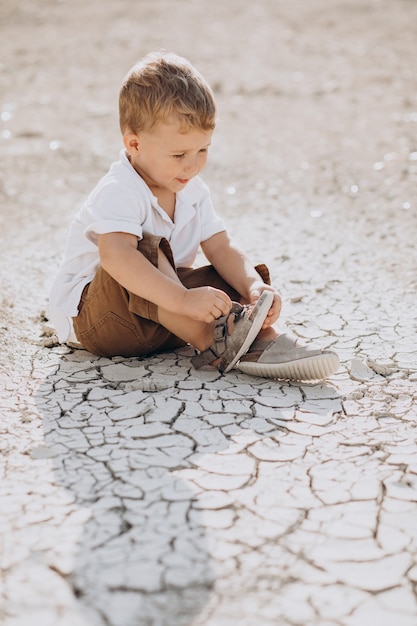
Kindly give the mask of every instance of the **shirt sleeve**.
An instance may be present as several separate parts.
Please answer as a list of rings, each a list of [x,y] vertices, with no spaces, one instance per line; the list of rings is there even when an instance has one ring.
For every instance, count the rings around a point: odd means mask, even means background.
[[[142,224],[144,220],[146,198],[143,203],[139,201],[137,196],[127,190],[122,188],[118,185],[108,183],[98,189],[91,195],[85,208],[87,222],[84,233],[88,240],[97,246],[97,235],[115,232],[123,232],[135,235],[140,239],[142,238]]]

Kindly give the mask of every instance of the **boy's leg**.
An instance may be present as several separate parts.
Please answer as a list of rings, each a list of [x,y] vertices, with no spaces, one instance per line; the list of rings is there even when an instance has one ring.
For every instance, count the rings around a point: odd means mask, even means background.
[[[235,302],[231,312],[227,315],[214,320],[210,323],[196,321],[185,315],[177,315],[158,306],[157,315],[158,322],[171,332],[175,336],[179,337],[202,352],[207,352],[213,362],[220,352],[225,352],[222,363],[227,361],[226,367],[230,366],[230,356],[235,359],[233,352],[239,342],[238,336],[242,336],[242,340],[239,350],[240,354],[251,337],[247,349],[257,335],[272,303],[272,295],[271,292],[264,294],[256,306],[244,307]],[[183,268],[176,271],[171,264],[169,258],[160,249],[158,259],[158,268],[166,275],[173,279],[182,282],[188,289],[206,286],[214,287],[226,292],[232,300],[241,300],[240,294],[224,281],[212,266],[206,266],[202,268]],[[240,331],[231,337],[238,323]],[[229,346],[226,352],[226,342]],[[221,335],[221,340],[216,340]],[[246,321],[242,318],[246,315]]]
[[[240,303],[242,299],[241,295],[220,276],[213,266],[209,265],[198,268],[179,268],[175,270],[169,264],[169,260],[162,254],[159,260],[159,267],[167,275],[174,279],[179,280],[189,289],[205,286],[209,286],[224,291],[230,298],[234,302]],[[216,320],[210,324],[195,321],[185,316],[175,315],[159,307],[158,310],[158,319],[160,323],[174,334],[179,336],[187,342],[202,351],[206,350],[213,342],[213,337],[217,322]],[[265,265],[260,265],[255,267],[266,284],[270,284],[269,271]]]
[[[89,351],[100,356],[143,356],[160,351],[168,351],[185,345],[187,342],[174,335],[160,324],[158,317],[158,309],[156,305],[127,291],[105,271],[99,267],[93,280],[84,290],[80,302],[78,315],[73,320],[75,333],[79,342]],[[172,266],[173,262],[170,247],[165,239],[145,234],[144,238],[138,243],[138,248],[156,267],[162,257],[166,262],[166,268],[176,276]]]
[[[232,301],[241,302],[242,298],[240,294],[223,279],[217,272],[213,266],[209,265],[198,268],[177,268],[178,276],[182,283],[189,289],[204,286],[210,286],[223,291],[228,294]],[[269,270],[266,265],[260,264],[254,267],[265,284],[271,285]]]
[[[175,336],[161,325],[147,318],[148,313],[143,309],[141,317],[130,309],[130,294],[106,272],[100,267],[97,271],[95,278],[85,289],[80,303],[78,316],[73,320],[76,337],[82,346],[94,354],[101,356],[144,356],[162,350],[168,351],[183,346],[186,342]]]
[[[144,356],[155,352],[168,351],[189,343],[202,350],[213,344],[217,320],[209,324],[192,320],[185,316],[175,315],[166,311],[126,290],[100,267],[94,279],[85,289],[80,302],[79,313],[74,320],[74,328],[78,339],[84,347],[95,354],[106,356]],[[163,238],[146,235],[138,244],[138,249],[159,269],[174,280],[180,280],[175,270],[169,243]],[[239,295],[219,277],[213,268],[208,267],[197,270],[187,269],[182,272],[185,286],[189,287],[206,285],[224,289],[232,298]],[[258,306],[253,315],[244,324],[242,318],[239,323],[240,330],[229,343],[229,355],[239,335],[245,334],[244,327],[251,327],[251,338],[255,328],[261,325],[267,313]],[[232,321],[228,326],[227,337],[233,333],[234,326]]]
[[[306,345],[301,340],[291,333],[272,327],[262,330],[258,326],[258,331],[252,330],[248,341],[244,343],[237,359],[233,358],[223,370],[221,364],[217,366],[223,371],[228,371],[234,366],[243,372],[257,376],[295,380],[314,380],[326,378],[335,372],[339,366],[339,358],[336,353],[331,350],[322,349],[313,344]],[[240,296],[219,276],[213,267],[209,266],[195,270],[177,270],[183,283],[189,288],[207,285],[224,290],[234,300],[239,300]],[[211,348],[191,360],[194,366],[198,368],[208,364],[212,364],[215,359],[216,352]],[[255,267],[265,283],[270,285],[269,272],[265,265]],[[272,296],[270,292],[264,292],[264,296],[268,295]],[[195,342],[189,340],[193,345],[197,347]]]
[[[244,373],[270,378],[279,378],[295,380],[315,380],[325,378],[337,371],[339,364],[339,357],[331,350],[320,349],[314,344],[305,344],[290,332],[271,327],[261,331],[246,353],[242,355],[236,367]],[[209,284],[214,287],[226,291],[232,300],[239,300],[240,296],[220,277],[212,266],[208,266],[195,270],[179,269],[178,273],[183,283],[189,288],[195,287],[201,284]],[[264,265],[258,265],[256,269],[265,283],[270,285],[269,269]]]

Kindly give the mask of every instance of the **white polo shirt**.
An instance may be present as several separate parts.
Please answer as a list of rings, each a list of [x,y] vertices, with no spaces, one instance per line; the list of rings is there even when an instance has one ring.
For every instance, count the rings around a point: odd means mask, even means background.
[[[113,232],[123,232],[136,235],[140,240],[144,232],[163,236],[170,242],[176,267],[191,267],[196,257],[200,243],[217,233],[225,230],[223,222],[215,213],[207,185],[198,177],[193,178],[184,189],[176,194],[175,218],[174,223],[161,207],[149,188],[130,163],[123,149],[120,154],[120,160],[112,164],[107,174],[101,179],[75,217],[70,227],[63,260],[50,292],[48,315],[56,330],[60,341],[64,342],[73,337],[72,318],[78,314],[78,307],[83,289],[93,278],[99,265],[97,235]]]

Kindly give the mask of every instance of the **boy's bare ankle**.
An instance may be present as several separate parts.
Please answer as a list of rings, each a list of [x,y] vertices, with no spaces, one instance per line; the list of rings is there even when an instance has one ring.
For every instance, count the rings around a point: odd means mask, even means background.
[[[194,348],[202,352],[206,350],[213,344],[214,340],[214,334],[215,322],[211,323],[213,324],[208,324],[198,337],[196,337],[194,341],[191,342]]]

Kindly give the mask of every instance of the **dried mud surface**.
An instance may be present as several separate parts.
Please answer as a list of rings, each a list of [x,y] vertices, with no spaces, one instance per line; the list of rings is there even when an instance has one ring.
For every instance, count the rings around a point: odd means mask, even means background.
[[[417,442],[416,256],[417,110],[417,6],[412,0],[255,2],[186,0],[20,1],[0,3],[0,164],[1,273],[0,430],[1,587],[0,618],[7,626],[266,626],[393,626],[415,626],[417,619]],[[91,188],[116,157],[121,146],[117,122],[117,93],[122,77],[138,57],[161,47],[188,57],[213,84],[221,116],[204,177],[210,185],[217,208],[236,239],[257,262],[266,262],[284,298],[283,320],[300,336],[337,349],[343,364],[333,379],[317,385],[294,385],[231,373],[225,376],[192,371],[189,350],[151,359],[97,359],[85,352],[54,345],[43,317],[49,286],[62,255],[69,219]]]

